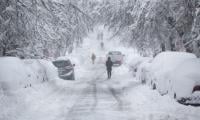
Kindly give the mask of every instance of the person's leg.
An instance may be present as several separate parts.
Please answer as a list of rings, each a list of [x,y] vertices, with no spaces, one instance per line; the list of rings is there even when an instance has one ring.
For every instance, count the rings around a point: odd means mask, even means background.
[[[109,80],[109,70],[107,70],[107,75]]]
[[[109,73],[109,80],[111,77],[111,72],[110,69],[108,75]]]
[[[111,79],[112,71],[112,70],[110,70],[110,77]]]

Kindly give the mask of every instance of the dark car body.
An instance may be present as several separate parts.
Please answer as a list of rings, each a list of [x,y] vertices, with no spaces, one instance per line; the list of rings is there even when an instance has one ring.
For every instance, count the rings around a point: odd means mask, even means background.
[[[74,64],[73,66],[71,62],[68,58],[67,60],[59,60],[53,61],[54,66],[56,66],[58,70],[59,79],[60,78],[66,80],[75,80],[74,69]]]

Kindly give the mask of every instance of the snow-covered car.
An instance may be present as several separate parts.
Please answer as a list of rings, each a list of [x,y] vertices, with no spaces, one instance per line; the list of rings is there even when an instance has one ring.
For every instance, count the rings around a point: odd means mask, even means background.
[[[159,54],[153,59],[153,60],[150,66],[149,67],[149,72],[150,70],[148,77],[149,80],[148,81],[151,86],[153,89],[157,89],[161,95],[168,94],[171,90],[172,83],[173,79],[169,76],[173,76],[178,71],[175,71],[176,68],[181,66],[186,60],[196,58],[196,57],[194,54],[182,52],[163,52]],[[186,67],[185,69],[187,69]]]
[[[112,61],[114,66],[119,66],[123,63],[123,59],[124,55],[119,51],[110,51],[107,55],[107,57],[111,57],[111,61]]]
[[[177,68],[173,71],[177,73],[170,76],[171,82],[169,93],[172,96],[180,102],[180,103],[188,105],[200,105],[200,59],[196,58],[192,58],[194,59],[189,59],[185,61],[177,67]]]
[[[135,57],[130,61],[129,65],[128,63],[129,68],[132,72],[133,77],[137,77],[136,76],[138,72],[138,70],[140,66],[143,62],[147,61],[151,58],[146,57],[142,57],[138,56],[139,57]]]
[[[147,60],[147,58],[144,60],[143,61],[137,68],[136,75],[137,80],[138,80],[142,83],[144,84],[144,82],[145,84],[148,79],[149,67],[152,61],[152,58],[148,58]]]
[[[68,59],[58,59],[54,61],[53,62],[54,66],[56,66],[58,70],[58,74],[61,79],[68,80],[75,80],[74,66],[76,65],[72,64],[70,60]]]
[[[175,99],[180,103],[187,105],[200,105],[200,59],[196,58],[195,54],[180,52],[163,52],[156,56],[152,63],[150,65],[149,69],[148,78],[150,82],[151,87],[157,89],[161,95],[167,94],[174,98]]]

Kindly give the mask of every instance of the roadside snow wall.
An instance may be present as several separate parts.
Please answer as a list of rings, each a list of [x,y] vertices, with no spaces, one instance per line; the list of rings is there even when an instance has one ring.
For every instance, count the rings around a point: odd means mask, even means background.
[[[56,74],[56,70],[53,65],[49,61],[32,59],[22,60],[18,59],[20,58],[12,57],[4,57],[0,58],[0,90],[6,91],[11,90],[15,90],[19,88],[24,88],[31,87],[32,85],[41,83],[49,80],[53,80],[53,78],[57,76]]]

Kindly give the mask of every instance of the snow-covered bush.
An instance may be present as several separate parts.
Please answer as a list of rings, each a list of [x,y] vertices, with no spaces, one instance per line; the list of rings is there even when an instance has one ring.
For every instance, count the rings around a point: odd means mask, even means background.
[[[182,52],[164,52],[157,55],[152,62],[152,63],[149,68],[150,71],[148,76],[149,80],[148,80],[152,87],[157,89],[161,94],[167,94],[169,92],[170,86],[170,81],[172,81],[174,80],[170,78],[170,76],[175,74],[177,71],[174,70],[178,67],[179,67],[184,64],[184,61],[187,61],[189,59],[195,58],[197,57],[193,54]],[[186,67],[185,69],[187,69]]]

